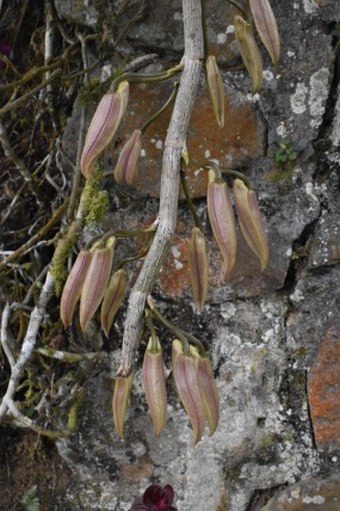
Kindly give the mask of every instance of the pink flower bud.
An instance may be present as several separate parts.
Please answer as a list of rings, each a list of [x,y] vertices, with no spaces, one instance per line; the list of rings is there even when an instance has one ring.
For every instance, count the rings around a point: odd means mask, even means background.
[[[114,172],[114,176],[116,181],[120,184],[134,185],[137,181],[137,167],[138,159],[140,155],[142,144],[141,138],[143,133],[139,130],[134,130],[130,138],[126,142],[123,147],[120,153]]]
[[[172,369],[177,391],[180,399],[191,422],[194,434],[194,446],[200,440],[203,434],[205,426],[205,414],[200,392],[195,361],[193,356],[184,354],[182,344],[179,340],[175,339],[172,344]]]
[[[204,237],[202,233],[198,227],[193,227],[189,245],[189,263],[191,283],[194,300],[199,310],[202,310],[207,296],[208,286],[208,262]]]
[[[143,364],[143,381],[144,389],[150,412],[153,423],[154,432],[157,436],[163,431],[167,418],[167,398],[165,380],[165,376],[161,345],[158,338],[154,339],[150,338],[145,352]]]
[[[127,81],[123,81],[118,87],[117,92],[113,93],[108,93],[103,96],[94,114],[88,129],[82,154],[80,164],[81,171],[85,178],[89,179],[93,177],[95,172],[95,164],[97,159],[111,141],[114,136],[125,113],[128,101],[129,91],[129,85]]]
[[[124,434],[123,429],[127,409],[131,390],[133,381],[133,373],[130,373],[130,375],[126,377],[120,376],[115,377],[115,383],[112,403],[113,419],[115,428],[120,437],[123,438]]]
[[[257,46],[251,24],[247,23],[241,16],[237,15],[234,18],[235,34],[244,64],[253,82],[253,94],[255,94],[260,88],[262,84],[262,74],[263,70],[262,57]]]
[[[270,4],[268,0],[249,0],[251,10],[255,25],[259,35],[271,58],[273,65],[277,65],[280,55],[280,40],[276,20]]]
[[[218,392],[214,378],[210,361],[208,357],[199,355],[198,351],[194,348],[191,347],[191,351],[195,359],[200,391],[205,413],[206,420],[207,420],[211,436],[214,433],[218,425],[220,405]]]
[[[262,271],[266,268],[269,258],[269,252],[267,235],[264,226],[257,200],[255,192],[247,188],[247,187],[241,179],[235,179],[233,187],[234,196],[236,209],[242,233],[248,245],[260,261]]]
[[[81,250],[78,255],[69,274],[63,289],[60,304],[60,316],[65,328],[69,327],[71,325],[75,307],[80,296],[86,274],[90,265],[92,255],[91,251]]]
[[[225,276],[227,277],[234,266],[236,259],[236,240],[235,223],[233,210],[228,193],[226,182],[217,179],[212,168],[209,172],[209,181],[207,193],[207,206],[209,218],[215,239],[218,245],[224,261]]]
[[[124,269],[119,269],[111,278],[108,287],[106,288],[102,303],[101,310],[101,326],[107,338],[113,321],[116,314],[120,307],[124,297],[126,286],[126,275]]]
[[[215,56],[208,56],[206,62],[206,69],[208,85],[209,90],[215,116],[217,122],[220,128],[224,128],[225,114],[225,108],[224,91],[222,79],[216,60]]]
[[[115,239],[113,237],[109,239],[105,248],[96,248],[93,253],[92,259],[85,278],[81,293],[80,302],[80,324],[82,331],[85,331],[89,322],[94,315],[102,300],[111,274]]]

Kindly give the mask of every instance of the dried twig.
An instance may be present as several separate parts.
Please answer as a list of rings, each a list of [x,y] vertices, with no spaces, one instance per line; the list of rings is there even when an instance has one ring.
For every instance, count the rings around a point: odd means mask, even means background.
[[[0,271],[5,268],[7,264],[21,257],[22,256],[44,236],[45,236],[54,225],[60,221],[68,205],[69,200],[67,198],[58,209],[54,213],[47,223],[33,236],[25,243],[12,253],[5,258],[0,264]]]
[[[168,130],[163,157],[159,214],[159,223],[156,234],[134,287],[130,295],[124,334],[121,364],[118,370],[118,374],[127,376],[130,372],[134,361],[134,355],[139,343],[143,319],[143,311],[147,297],[151,290],[157,277],[169,243],[174,231],[177,217],[180,165],[182,152],[184,148],[188,126],[195,99],[201,71],[201,64],[204,54],[201,4],[201,0],[183,0],[183,8],[185,51],[183,59],[183,71],[177,96]]]
[[[5,127],[2,121],[0,119],[0,141],[2,145],[5,154],[13,163],[25,181],[29,186],[31,190],[35,196],[39,205],[42,205],[41,195],[34,181],[30,172],[23,161],[17,156],[11,145],[7,136]]]
[[[13,400],[16,391],[23,371],[27,365],[34,351],[37,340],[38,331],[42,320],[46,310],[47,305],[53,293],[54,287],[54,281],[50,273],[48,273],[43,287],[37,303],[32,312],[25,336],[18,359],[11,368],[11,374],[7,390],[2,399],[0,407],[0,419],[6,415],[10,408],[12,414],[15,407]],[[6,337],[4,337],[2,332],[1,342],[3,342]]]

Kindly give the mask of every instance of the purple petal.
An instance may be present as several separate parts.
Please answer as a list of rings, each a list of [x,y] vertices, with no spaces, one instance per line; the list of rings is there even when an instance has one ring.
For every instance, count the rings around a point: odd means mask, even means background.
[[[171,485],[165,485],[163,489],[161,499],[165,502],[167,506],[171,505],[174,499],[174,491]],[[161,508],[164,509],[166,508]]]
[[[143,502],[143,501],[142,497],[137,497],[133,503],[129,511],[149,511],[149,507],[146,506]]]
[[[150,485],[145,491],[143,496],[143,500],[144,504],[152,508],[153,510],[153,506],[158,504],[162,496],[162,489],[160,486],[156,485]]]

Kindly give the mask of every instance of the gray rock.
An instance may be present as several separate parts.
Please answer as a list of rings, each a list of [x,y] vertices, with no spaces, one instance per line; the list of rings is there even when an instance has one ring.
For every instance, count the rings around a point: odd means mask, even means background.
[[[327,143],[333,146],[332,151],[320,153],[312,144],[324,130],[323,126],[332,77],[333,47],[327,24],[335,20],[338,9],[338,1],[321,2],[302,0],[282,2],[272,0],[272,5],[278,19],[282,40],[282,59],[276,72],[270,67],[269,58],[265,57],[264,87],[259,95],[251,96],[249,79],[245,71],[223,71],[227,92],[233,91],[233,99],[252,103],[261,119],[261,152],[242,162],[241,169],[250,177],[257,192],[268,230],[271,248],[271,263],[262,276],[245,245],[241,242],[239,268],[230,282],[212,286],[205,311],[198,317],[193,313],[188,289],[175,298],[156,288],[160,308],[173,322],[192,332],[202,340],[212,358],[221,400],[221,421],[217,431],[212,438],[207,436],[194,448],[192,444],[192,432],[186,416],[177,399],[172,380],[167,343],[172,336],[160,330],[166,354],[169,419],[164,432],[158,439],[154,437],[142,389],[140,364],[143,350],[139,354],[131,404],[126,424],[124,441],[119,439],[113,429],[110,404],[112,391],[105,375],[101,374],[89,380],[87,397],[81,409],[78,431],[72,438],[58,441],[59,452],[73,471],[73,482],[59,509],[66,503],[76,510],[126,511],[136,495],[140,495],[150,483],[172,484],[176,492],[175,505],[182,511],[227,509],[233,511],[255,510],[254,497],[260,490],[271,494],[282,485],[290,485],[285,492],[277,494],[265,507],[266,511],[285,509],[308,511],[315,508],[331,511],[333,503],[322,490],[332,481],[294,485],[296,481],[316,475],[325,466],[314,443],[306,392],[306,374],[325,332],[339,311],[340,281],[338,229],[339,220],[337,135],[339,116],[337,102],[335,112],[327,111],[332,128],[327,134]],[[182,54],[182,39],[180,1],[149,4],[144,17],[135,25],[120,49],[136,47],[139,52],[158,49],[165,55],[164,63]],[[157,202],[138,193],[113,186],[110,213],[104,221],[105,229],[121,221],[130,227],[156,214]],[[239,54],[233,40],[231,25],[233,9],[215,0],[207,5],[209,37],[222,65]],[[282,165],[275,162],[275,155],[281,141],[287,141],[297,154],[292,161]],[[114,347],[120,345],[124,314],[119,314],[110,341]],[[119,356],[115,350],[113,369],[117,368]],[[300,508],[292,506],[301,499]],[[326,501],[314,500],[321,495]],[[205,206],[199,210],[205,215]]]
[[[268,504],[260,511],[312,511],[316,510],[321,511],[338,511],[340,502],[340,479],[339,474],[325,479],[320,478],[308,479],[290,487],[280,493],[268,502]]]

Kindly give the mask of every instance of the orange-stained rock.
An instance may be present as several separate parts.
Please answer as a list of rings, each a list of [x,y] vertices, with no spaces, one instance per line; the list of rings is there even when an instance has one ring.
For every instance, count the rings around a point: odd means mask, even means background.
[[[165,293],[173,297],[180,296],[183,292],[188,290],[190,285],[190,280],[188,256],[189,244],[189,237],[183,238],[176,234],[173,237],[169,250],[160,272],[159,278],[160,284]]]
[[[203,95],[197,97],[189,129],[187,141],[190,157],[203,162],[209,159],[217,159],[223,167],[234,168],[249,159],[263,153],[262,133],[263,129],[253,104],[247,101],[239,104],[239,99],[226,96],[225,101],[225,125],[222,129],[217,126],[209,96],[206,90]],[[142,156],[139,161],[139,181],[137,188],[140,192],[154,196],[158,196],[164,143],[172,109],[171,105],[145,132],[142,138]],[[114,153],[113,162],[114,167],[120,150],[126,140],[130,136],[134,129],[140,129],[142,124],[157,110],[161,107],[165,99],[171,94],[172,86],[168,83],[162,83],[155,85],[147,84],[132,84],[127,116],[118,135],[122,137]],[[193,197],[205,197],[207,184],[207,172],[196,167],[189,167],[187,171],[189,188]]]
[[[152,476],[153,472],[153,467],[147,455],[143,455],[138,461],[138,462],[134,464],[128,463],[121,465],[119,471],[120,476],[125,480],[129,480],[131,482],[139,482],[143,480],[148,479]]]
[[[308,377],[308,393],[309,403],[315,438],[317,444],[320,449],[330,448],[335,449],[340,449],[340,326],[334,326],[327,331],[322,343],[318,355],[314,364],[311,368]]]
[[[206,228],[205,233],[209,269],[208,296],[209,302],[209,290],[229,285],[231,296],[254,297],[271,291],[278,287],[283,278],[282,271],[277,263],[277,256],[269,257],[269,264],[265,271],[261,272],[260,263],[246,244],[238,229],[237,234],[237,253],[235,266],[226,281],[224,275],[223,260],[217,245],[212,236]],[[159,276],[159,283],[163,291],[173,298],[186,294],[191,295],[188,253],[191,226],[183,224],[180,219],[173,237]]]

